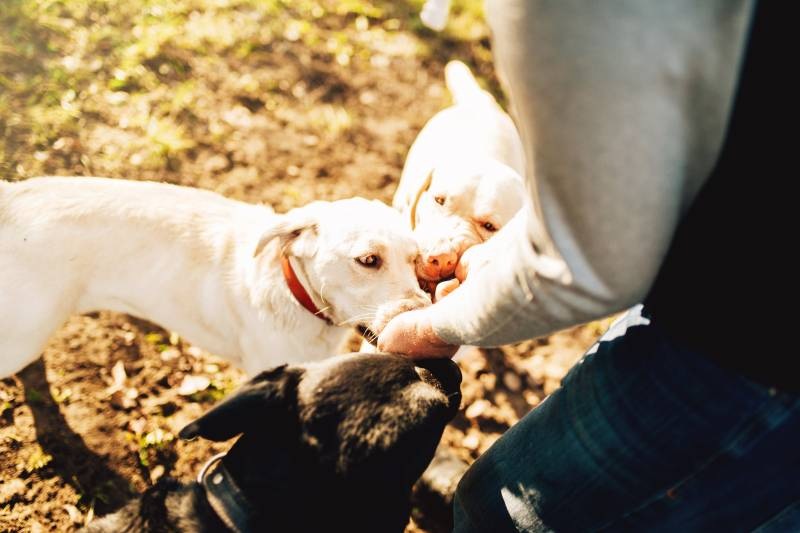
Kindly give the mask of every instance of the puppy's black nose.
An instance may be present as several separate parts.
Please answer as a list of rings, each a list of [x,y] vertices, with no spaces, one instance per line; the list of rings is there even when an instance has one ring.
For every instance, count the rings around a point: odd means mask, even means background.
[[[449,395],[460,392],[460,387],[462,376],[458,365],[450,359],[446,358],[432,359],[416,360],[415,365],[421,368],[427,369],[441,385],[444,392]]]

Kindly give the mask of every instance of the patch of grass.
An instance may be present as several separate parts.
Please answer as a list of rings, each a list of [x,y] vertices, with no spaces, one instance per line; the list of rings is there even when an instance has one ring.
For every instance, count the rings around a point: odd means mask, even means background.
[[[62,388],[51,388],[51,394],[54,400],[57,404],[61,404],[67,402],[71,398],[73,393],[71,389],[67,387]]]
[[[194,147],[227,139],[234,128],[219,121],[213,105],[215,91],[249,75],[248,70],[271,56],[260,53],[296,41],[320,58],[344,68],[388,64],[389,58],[413,55],[440,58],[451,57],[457,43],[468,43],[474,60],[488,58],[481,0],[454,0],[449,28],[440,35],[423,28],[418,20],[423,1],[390,2],[383,0],[133,0],[124,3],[111,0],[1,0],[0,19],[0,179],[14,179],[66,170],[89,173],[117,168],[123,161],[148,171],[177,170],[182,160],[192,160]],[[260,100],[271,111],[281,106],[288,90],[269,88],[280,81],[263,76],[240,88],[246,97]],[[331,107],[311,112],[311,125],[334,136],[351,128],[352,120],[344,109]],[[58,145],[80,147],[81,152],[59,149]],[[212,72],[231,73],[215,80]]]
[[[350,129],[352,125],[352,118],[348,112],[344,107],[332,105],[324,105],[315,107],[308,112],[308,119],[311,127],[320,132],[334,137]]]
[[[360,15],[372,18],[383,18],[385,11],[375,3],[364,0],[341,0],[337,3],[336,14],[343,15],[351,14]]]
[[[25,399],[27,403],[34,405],[40,405],[44,403],[45,399],[43,393],[33,388],[26,388],[25,393]]]
[[[87,490],[82,486],[77,476],[72,476],[71,479],[73,485],[77,488],[78,494],[78,498],[77,505],[85,512],[93,508],[96,501],[100,501],[105,504],[109,504],[112,499],[111,493],[118,492],[118,489],[112,480],[107,480],[102,483]],[[134,493],[133,487],[129,487],[127,492]]]
[[[164,157],[173,156],[191,148],[195,146],[194,142],[186,133],[185,127],[175,123],[171,118],[164,117],[162,118],[151,118],[146,128],[146,135],[153,148],[154,154]]]
[[[144,338],[147,343],[151,344],[155,347],[158,352],[162,352],[168,349],[172,346],[168,339],[167,339],[160,333],[154,332],[145,334]]]
[[[137,447],[137,455],[140,465],[146,468],[150,467],[152,461],[156,455],[174,441],[174,435],[167,431],[160,428],[157,428],[150,432],[137,436],[130,435],[136,439]]]
[[[75,505],[85,514],[84,521],[84,525],[89,523],[93,520],[97,501],[101,502],[105,505],[109,505],[112,500],[112,495],[120,493],[119,489],[112,480],[108,480],[87,490],[82,486],[77,476],[72,476],[71,481],[76,488],[78,493],[78,498]],[[127,494],[135,494],[135,489],[131,485],[127,489]]]
[[[468,41],[480,40],[488,36],[488,28],[485,22],[485,18],[482,0],[455,0],[452,5],[447,31],[450,36],[459,40]]]
[[[13,407],[11,403],[7,401],[3,401],[5,402],[0,403],[0,417],[3,417],[7,411],[10,411]]]
[[[29,456],[24,467],[25,472],[29,474],[42,469],[52,462],[53,456],[44,452],[40,446],[36,445],[33,451]]]
[[[215,403],[220,401],[229,394],[236,388],[236,384],[231,378],[223,378],[221,379],[212,379],[210,385],[206,389],[194,393],[187,397],[192,401],[199,403]]]
[[[164,343],[164,336],[160,333],[153,332],[147,333],[144,337],[146,342],[156,345]]]

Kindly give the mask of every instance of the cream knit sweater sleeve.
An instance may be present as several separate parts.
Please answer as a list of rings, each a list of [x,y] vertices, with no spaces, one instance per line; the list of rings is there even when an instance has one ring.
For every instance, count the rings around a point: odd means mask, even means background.
[[[579,0],[489,0],[486,14],[493,32],[496,67],[508,91],[514,117],[526,147],[528,189],[531,205],[484,245],[491,259],[489,266],[474,273],[459,289],[432,307],[436,334],[450,343],[491,346],[539,336],[621,310],[642,300],[656,276],[679,219],[710,172],[722,143],[735,89],[753,6],[750,0],[613,0],[595,3]]]

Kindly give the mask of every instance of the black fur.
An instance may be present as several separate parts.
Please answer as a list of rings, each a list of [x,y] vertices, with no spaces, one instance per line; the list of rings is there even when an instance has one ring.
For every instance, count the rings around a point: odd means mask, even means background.
[[[181,432],[183,438],[201,437],[221,441],[242,434],[222,461],[256,513],[249,518],[255,529],[273,532],[339,531],[381,533],[402,532],[410,516],[410,489],[431,460],[445,425],[453,418],[460,402],[460,372],[451,360],[428,362],[418,369],[405,357],[381,354],[363,354],[332,359],[322,367],[281,367],[262,373]],[[89,531],[181,531],[206,532],[226,530],[208,505],[201,487],[197,485],[155,487],[120,511],[89,526]]]

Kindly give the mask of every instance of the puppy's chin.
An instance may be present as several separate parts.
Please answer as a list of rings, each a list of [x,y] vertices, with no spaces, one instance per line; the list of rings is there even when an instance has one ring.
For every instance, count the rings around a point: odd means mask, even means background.
[[[446,358],[439,359],[424,359],[415,361],[416,370],[421,379],[426,383],[433,386],[442,392],[448,398],[448,420],[452,419],[459,409],[462,397],[460,388],[462,380],[462,375],[459,367],[453,360]]]

